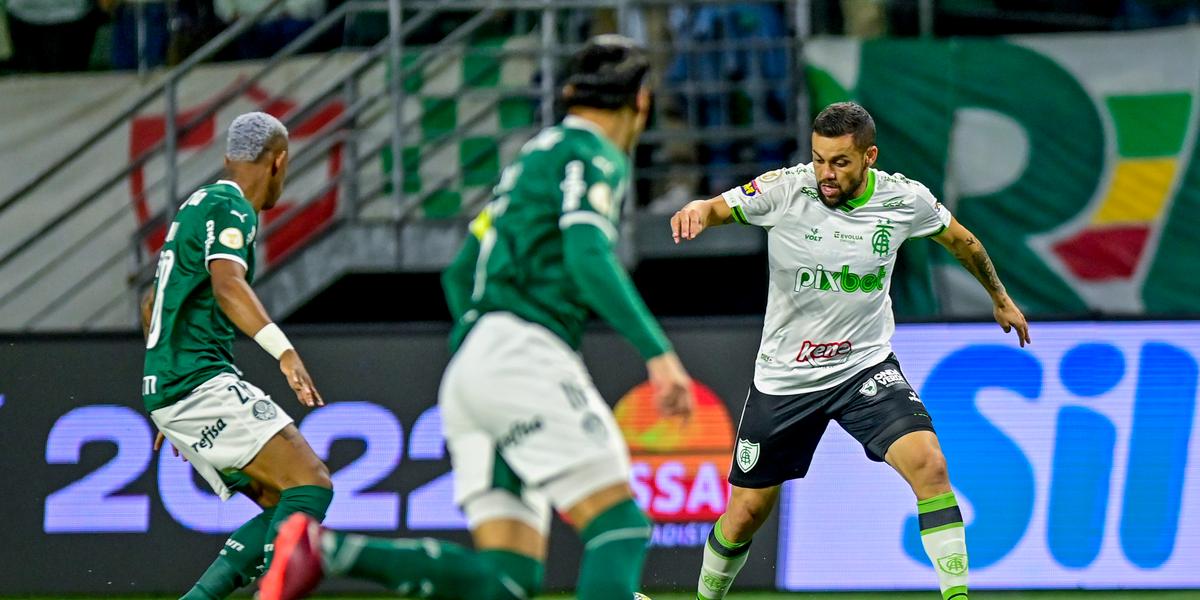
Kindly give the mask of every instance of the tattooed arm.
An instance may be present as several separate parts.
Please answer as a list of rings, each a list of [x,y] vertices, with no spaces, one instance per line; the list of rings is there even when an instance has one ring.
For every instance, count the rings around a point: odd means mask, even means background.
[[[1027,319],[1008,295],[995,270],[993,263],[981,242],[956,219],[952,219],[950,225],[933,239],[944,247],[977,279],[991,297],[993,304],[993,313],[996,320],[1006,332],[1016,329],[1021,347],[1030,342]]]

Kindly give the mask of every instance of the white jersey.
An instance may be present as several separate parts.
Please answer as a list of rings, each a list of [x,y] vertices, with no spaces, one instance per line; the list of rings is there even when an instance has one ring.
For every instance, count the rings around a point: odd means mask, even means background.
[[[870,169],[865,193],[837,208],[830,208],[821,201],[811,163],[768,172],[722,195],[738,222],[767,228],[770,288],[754,382],[759,391],[780,396],[826,389],[848,380],[857,372],[883,361],[890,354],[894,323],[889,292],[898,247],[908,238],[933,236],[943,231],[952,220],[949,212],[924,185],[900,175]]]

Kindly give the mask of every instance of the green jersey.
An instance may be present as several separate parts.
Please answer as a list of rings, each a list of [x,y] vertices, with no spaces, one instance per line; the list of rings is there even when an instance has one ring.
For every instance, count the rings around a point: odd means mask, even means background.
[[[587,320],[593,309],[634,343],[647,358],[669,351],[669,345],[614,256],[622,200],[628,187],[628,158],[589,121],[569,115],[559,126],[547,128],[525,144],[515,162],[503,171],[492,201],[471,224],[467,243],[443,277],[448,302],[456,322],[450,343],[455,349],[481,315],[502,310],[546,328],[577,349]]]
[[[255,270],[254,240],[257,228],[257,214],[236,183],[223,180],[198,190],[182,204],[169,228],[159,259],[154,287],[154,302],[147,338],[142,390],[145,407],[149,412],[170,405],[185,397],[199,385],[221,373],[240,373],[233,363],[234,326],[218,305],[210,281],[209,262],[219,259],[232,260],[246,268],[246,280],[251,283]]]

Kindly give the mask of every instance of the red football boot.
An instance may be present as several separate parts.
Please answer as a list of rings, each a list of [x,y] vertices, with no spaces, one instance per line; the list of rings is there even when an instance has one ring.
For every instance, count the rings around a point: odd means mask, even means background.
[[[324,575],[320,552],[321,525],[309,515],[298,512],[291,515],[279,529],[274,545],[274,556],[270,568],[261,581],[259,599],[264,600],[293,600],[306,597],[320,583]]]

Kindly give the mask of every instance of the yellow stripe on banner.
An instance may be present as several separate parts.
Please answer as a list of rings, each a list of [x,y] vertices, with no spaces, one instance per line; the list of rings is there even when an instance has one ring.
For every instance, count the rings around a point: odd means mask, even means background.
[[[1097,225],[1123,223],[1144,223],[1157,220],[1168,198],[1168,194],[1177,169],[1177,160],[1173,158],[1121,160],[1116,166],[1115,175],[1105,200],[1092,219],[1092,224]]]

